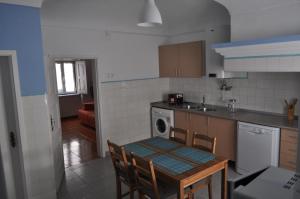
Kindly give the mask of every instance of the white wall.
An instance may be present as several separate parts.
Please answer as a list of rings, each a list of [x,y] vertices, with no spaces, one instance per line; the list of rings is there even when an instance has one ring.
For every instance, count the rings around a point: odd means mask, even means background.
[[[109,83],[105,83],[101,85],[102,109],[102,128],[103,138],[105,141],[108,139],[119,144],[124,144],[151,137],[150,110],[150,103],[163,100],[163,96],[167,94],[169,90],[169,79],[150,79],[148,80],[143,80]],[[107,147],[105,143],[105,148],[107,151]]]
[[[279,36],[295,34],[300,34],[300,23],[299,19],[300,15],[300,1],[296,0],[263,0],[265,1],[257,0],[214,0],[221,3],[230,11],[231,17],[231,27],[232,41],[241,40],[255,39],[260,38],[267,38],[273,36]]]
[[[214,0],[221,3],[228,9],[231,14],[232,37],[232,41],[262,38],[266,38],[274,36],[280,36],[287,35],[300,34],[300,11],[300,1],[296,0],[263,0],[265,1],[257,0]],[[292,95],[299,96],[300,85],[298,80],[293,79],[293,84],[298,84]],[[300,145],[298,145],[298,162],[297,171],[300,172]],[[290,86],[287,84],[280,84],[280,86],[283,86],[283,90],[289,90]],[[299,104],[297,113],[300,115]],[[300,143],[300,137],[299,135],[298,143]],[[299,74],[294,74],[298,75],[299,78]]]
[[[109,33],[104,31],[76,28],[62,27],[58,27],[43,25],[43,31],[44,37],[45,55],[50,55],[58,57],[65,57],[94,58],[98,59],[98,68],[100,81],[95,84],[99,85],[98,90],[100,94],[101,130],[105,138],[99,141],[104,142],[102,147],[106,148],[106,139],[110,138],[118,143],[126,141],[131,136],[133,140],[139,137],[145,137],[145,133],[141,133],[141,129],[145,132],[150,132],[149,106],[145,107],[147,103],[148,105],[153,101],[162,99],[162,90],[159,88],[169,88],[169,82],[157,80],[158,84],[154,83],[152,78],[157,78],[159,74],[158,59],[158,46],[165,42],[166,38],[160,36],[120,33],[113,32]],[[126,84],[117,80],[138,79],[143,79],[145,78],[151,78],[148,80],[129,81],[128,86],[128,90],[135,94],[130,96],[129,93],[115,91],[115,85],[122,85]],[[143,119],[143,122],[135,122],[135,128],[128,129],[128,121],[139,121]],[[127,122],[120,122],[119,116],[125,117],[127,114]],[[143,91],[150,91],[151,95],[142,94]],[[135,108],[130,111],[124,108],[128,108],[129,103],[131,108]],[[127,89],[119,89],[123,92]],[[116,96],[110,94],[115,92]],[[118,133],[120,138],[116,139]],[[127,95],[124,102],[124,95]],[[135,92],[137,88],[141,90]],[[124,105],[123,108],[117,108]],[[140,103],[137,99],[141,99]]]
[[[100,75],[100,79],[102,82],[109,81],[113,81],[137,79],[151,78],[158,77],[159,73],[158,64],[158,54],[157,49],[158,45],[165,41],[165,37],[148,35],[132,34],[113,32],[108,32],[96,30],[76,28],[63,27],[47,26],[43,26],[45,54],[49,55],[70,56],[80,56],[78,57],[86,56],[90,58],[98,58],[101,72]]]
[[[226,98],[236,98],[241,108],[271,112],[282,113],[286,113],[286,108],[284,104],[284,99],[299,98],[298,90],[300,89],[299,75],[288,73],[249,73],[249,79],[236,79],[229,81],[233,86],[233,90],[224,94]],[[287,24],[279,20],[276,22],[265,16],[269,14],[276,15],[275,19],[280,17],[287,21],[289,20],[290,14],[297,14],[300,18],[300,13],[295,11],[294,9],[290,9],[290,13],[285,8],[294,6],[298,9],[299,4],[293,4],[270,7],[267,9],[259,9],[252,4],[257,3],[257,7],[261,2],[267,7],[268,0],[263,2],[259,1],[254,1],[248,2],[220,0],[226,5],[231,13],[231,33],[235,35],[231,36],[234,40],[242,38],[257,38],[259,34],[263,34],[265,38],[271,35],[281,34],[282,28]],[[170,85],[172,92],[184,92],[187,100],[197,102],[201,102],[203,94],[207,96],[209,103],[220,105],[227,105],[223,100],[222,93],[219,89],[218,81],[214,79],[204,78],[200,79],[170,79]],[[174,43],[204,39],[208,40],[207,51],[207,67],[222,64],[218,61],[218,57],[214,57],[214,53],[210,49],[210,45],[215,42],[210,40],[209,35],[209,31],[204,32],[188,34],[172,37],[170,41]],[[290,33],[288,34],[296,34],[295,28],[292,24],[297,21],[299,24],[299,20],[291,19],[288,28],[282,30]],[[278,13],[288,13],[283,17]],[[249,17],[252,19],[248,22]],[[299,106],[296,107],[300,110]],[[300,24],[298,27],[300,30]]]
[[[171,79],[170,82],[171,91],[176,92],[183,92],[187,101],[198,102],[202,102],[202,97],[206,95],[207,103],[226,106],[228,102],[222,99],[227,99],[236,98],[238,103],[238,108],[242,108],[246,109],[276,113],[286,114],[286,107],[284,102],[284,98],[290,100],[294,98],[300,99],[300,94],[298,91],[300,88],[300,74],[286,73],[249,73],[248,79],[236,79],[228,80],[229,84],[233,86],[232,90],[223,94],[219,89],[219,83],[217,79],[201,78],[203,79]],[[300,106],[296,105],[297,110],[300,110]]]

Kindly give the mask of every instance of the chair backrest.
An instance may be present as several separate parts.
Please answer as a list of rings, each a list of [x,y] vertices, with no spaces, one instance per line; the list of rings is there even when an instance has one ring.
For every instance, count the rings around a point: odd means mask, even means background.
[[[147,160],[141,157],[131,154],[132,162],[133,167],[135,172],[137,186],[139,191],[149,196],[154,197],[153,199],[160,199],[160,197],[154,168],[153,163],[151,160]],[[150,195],[148,194],[151,193]]]
[[[111,156],[114,167],[117,175],[124,177],[128,177],[129,179],[128,163],[125,150],[124,147],[121,147],[113,143],[108,140],[107,139],[108,146]]]
[[[211,153],[215,153],[216,143],[216,137],[211,138],[211,137],[194,132],[193,134],[192,145],[194,147],[199,149],[204,150]]]
[[[182,144],[187,145],[188,139],[188,131],[183,129],[171,127],[170,126],[169,139]]]

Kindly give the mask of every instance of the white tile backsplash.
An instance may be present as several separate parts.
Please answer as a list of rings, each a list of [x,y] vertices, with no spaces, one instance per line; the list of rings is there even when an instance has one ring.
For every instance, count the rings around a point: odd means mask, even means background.
[[[229,92],[223,92],[219,90],[218,81],[217,79],[202,78],[200,79],[174,78],[170,79],[170,88],[171,92],[180,92],[184,93],[185,100],[193,102],[201,102],[203,95],[206,95],[207,103],[225,106],[226,102],[222,99],[236,98],[238,102],[238,107],[243,108],[269,112],[282,113],[286,113],[284,99],[300,98],[300,73],[248,73],[248,79],[234,79],[228,80],[229,84],[233,86],[233,89]],[[299,113],[300,105],[295,106]]]
[[[110,140],[119,144],[124,144],[147,138],[151,136],[150,111],[150,102],[160,101],[163,99],[163,95],[169,93],[169,79],[149,79],[147,80],[139,80],[120,82],[105,83],[101,85],[101,107],[102,131],[104,140],[110,139]],[[105,144],[105,148],[107,151],[107,147]]]

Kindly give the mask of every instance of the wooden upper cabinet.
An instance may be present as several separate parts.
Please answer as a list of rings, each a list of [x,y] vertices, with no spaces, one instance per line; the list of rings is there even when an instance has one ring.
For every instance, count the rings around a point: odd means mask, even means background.
[[[176,77],[178,73],[179,61],[179,49],[178,45],[174,44],[176,45],[168,45],[160,46],[159,49],[159,67],[160,77]]]
[[[236,161],[236,121],[223,119],[219,118],[209,117],[208,126],[208,136],[212,137],[216,137],[216,155],[222,156],[230,160]]]
[[[184,43],[178,44],[159,46],[159,59],[160,77],[201,77],[205,75],[204,71],[205,71],[205,41],[198,41],[196,42]]]
[[[205,59],[204,52],[204,42],[198,41],[200,42],[196,42],[181,44],[179,46],[179,72],[178,72],[180,77],[201,77],[206,74],[204,74],[204,68],[205,62],[204,57]]]

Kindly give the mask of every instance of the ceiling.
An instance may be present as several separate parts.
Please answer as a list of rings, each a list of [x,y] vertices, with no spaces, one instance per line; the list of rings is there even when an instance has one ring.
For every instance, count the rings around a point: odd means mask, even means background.
[[[67,26],[96,29],[108,29],[113,30],[150,32],[160,34],[178,34],[202,29],[208,26],[227,25],[230,23],[230,18],[226,9],[221,5],[212,0],[158,0],[157,4],[161,12],[164,24],[160,27],[152,28],[145,28],[137,27],[138,18],[143,5],[143,0],[44,0],[42,8],[42,20],[44,25]]]

